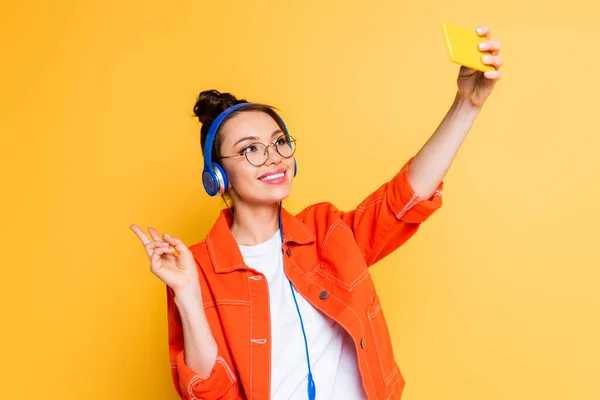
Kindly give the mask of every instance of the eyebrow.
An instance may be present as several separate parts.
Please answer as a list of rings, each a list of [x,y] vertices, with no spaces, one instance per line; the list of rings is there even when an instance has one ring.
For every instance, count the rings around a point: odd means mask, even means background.
[[[250,140],[254,140],[258,141],[259,139],[259,138],[255,136],[250,136],[252,137],[245,137],[237,141],[233,146],[234,147],[238,145],[240,143],[244,141]],[[271,137],[273,137],[276,135],[283,133],[281,129],[278,129],[273,132],[272,131]]]

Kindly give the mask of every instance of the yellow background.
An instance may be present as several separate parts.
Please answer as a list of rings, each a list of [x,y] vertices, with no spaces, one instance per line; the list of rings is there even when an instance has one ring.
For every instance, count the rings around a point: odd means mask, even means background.
[[[469,0],[407,2],[323,1],[101,1],[3,1],[0,16],[0,114],[2,185],[2,348],[1,399],[174,399],[167,354],[164,286],[149,272],[148,260],[128,224],[153,225],[192,244],[205,236],[223,203],[202,192],[198,121],[191,117],[196,94],[210,87],[277,106],[298,142],[299,173],[287,207],[294,212],[311,203],[327,200],[347,210],[391,176],[420,148],[445,114],[454,96],[457,67],[448,60],[440,26],[445,20],[470,28],[485,22],[503,45],[504,77],[485,107],[445,181],[444,206],[407,245],[372,269],[384,305],[398,360],[407,381],[405,400],[600,399],[600,292],[598,148],[600,144],[598,46],[600,10],[595,0],[481,2]]]

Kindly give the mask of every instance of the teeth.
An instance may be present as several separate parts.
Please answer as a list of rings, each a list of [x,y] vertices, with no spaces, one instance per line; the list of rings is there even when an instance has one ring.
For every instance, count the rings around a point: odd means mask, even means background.
[[[260,178],[260,180],[264,181],[273,180],[271,179],[276,179],[280,178],[284,176],[284,173],[277,173],[279,174],[275,174],[267,176],[263,178]]]

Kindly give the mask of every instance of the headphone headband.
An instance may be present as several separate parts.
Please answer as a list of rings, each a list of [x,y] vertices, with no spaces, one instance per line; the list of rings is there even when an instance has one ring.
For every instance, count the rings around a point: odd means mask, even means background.
[[[251,103],[241,103],[232,106],[228,108],[221,112],[213,122],[210,127],[206,139],[204,149],[204,164],[205,168],[211,165],[212,161],[212,150],[214,141],[216,137],[216,134],[224,120],[228,117],[234,112],[240,109],[255,104]]]

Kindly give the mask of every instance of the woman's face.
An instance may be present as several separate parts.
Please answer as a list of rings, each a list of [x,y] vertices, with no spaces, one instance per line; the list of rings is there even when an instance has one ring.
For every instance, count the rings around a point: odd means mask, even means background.
[[[263,161],[264,147],[256,142],[269,146],[266,160],[264,164],[259,166],[252,165],[244,155],[236,157],[221,159],[220,162],[226,173],[229,181],[229,192],[235,204],[243,203],[254,206],[271,205],[287,198],[290,194],[294,173],[294,157],[285,158],[280,155],[272,144],[276,143],[282,148],[288,145],[285,139],[285,135],[272,117],[261,111],[245,111],[232,116],[222,127],[221,133],[223,137],[219,155],[223,157],[246,153],[254,164],[259,164]]]

